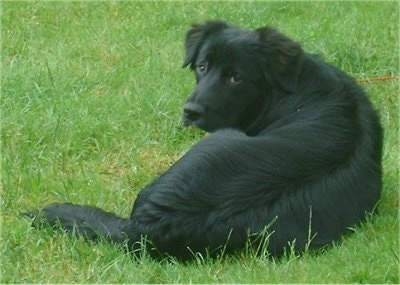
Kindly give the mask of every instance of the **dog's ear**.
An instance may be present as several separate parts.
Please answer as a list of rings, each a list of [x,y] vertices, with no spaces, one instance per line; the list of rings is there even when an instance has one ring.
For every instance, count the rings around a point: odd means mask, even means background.
[[[258,38],[262,45],[262,49],[267,70],[267,72],[271,74],[280,86],[284,89],[291,92],[295,90],[298,76],[300,68],[303,51],[299,43],[293,41],[273,28],[267,27],[256,29],[256,31]]]
[[[193,64],[197,57],[200,48],[204,42],[210,35],[218,32],[223,29],[229,27],[226,23],[222,21],[210,21],[203,24],[193,24],[191,29],[187,32],[186,36],[185,45],[186,54],[183,66],[184,67],[188,66],[190,63],[193,68]]]

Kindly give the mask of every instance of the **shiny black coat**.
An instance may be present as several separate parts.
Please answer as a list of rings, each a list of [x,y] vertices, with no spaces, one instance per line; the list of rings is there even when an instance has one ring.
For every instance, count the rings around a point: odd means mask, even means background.
[[[300,251],[306,248],[319,248],[339,239],[350,228],[362,221],[366,213],[374,210],[381,193],[381,165],[382,131],[377,115],[363,90],[346,74],[314,56],[304,53],[300,45],[271,28],[263,28],[253,31],[239,29],[218,21],[196,25],[188,32],[185,43],[186,55],[184,66],[189,66],[195,73],[197,85],[184,107],[183,118],[185,125],[192,125],[211,132],[168,170],[140,192],[129,218],[121,218],[97,208],[67,204],[51,205],[39,212],[53,225],[58,220],[65,229],[81,233],[91,240],[103,235],[118,243],[127,241],[132,249],[137,249],[144,236],[148,239],[145,244],[152,255],[167,254],[181,258],[190,258],[195,252],[217,254],[221,252],[230,253],[245,247],[248,242],[257,245],[268,237],[267,248],[274,255],[280,255],[291,242],[293,248]]]

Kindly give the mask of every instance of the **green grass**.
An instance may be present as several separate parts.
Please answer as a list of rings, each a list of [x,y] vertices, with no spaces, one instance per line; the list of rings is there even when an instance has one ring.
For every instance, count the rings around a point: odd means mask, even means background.
[[[385,128],[384,163],[384,187],[378,215],[356,229],[354,234],[344,237],[343,242],[319,254],[307,253],[300,256],[292,255],[277,260],[246,253],[217,260],[199,259],[187,265],[171,261],[155,261],[145,257],[137,261],[109,243],[89,244],[79,238],[32,229],[28,221],[18,216],[21,211],[36,208],[55,201],[95,205],[127,217],[138,191],[177,159],[205,134],[200,131],[183,128],[180,121],[182,105],[194,86],[194,80],[189,71],[180,68],[183,58],[183,40],[190,23],[213,18],[225,19],[243,27],[254,28],[267,25],[278,27],[289,36],[302,42],[306,50],[323,54],[326,59],[359,79],[372,76],[399,75],[399,5],[395,2],[161,2],[144,1],[140,2],[1,2],[1,243],[0,247],[1,265],[0,283],[232,283],[399,283],[399,171],[399,81],[363,84],[379,111]]]

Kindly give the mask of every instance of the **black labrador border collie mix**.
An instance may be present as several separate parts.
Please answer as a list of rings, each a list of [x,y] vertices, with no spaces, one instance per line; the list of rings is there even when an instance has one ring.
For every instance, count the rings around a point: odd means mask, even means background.
[[[211,133],[195,145],[169,169],[140,192],[135,202],[129,218],[122,218],[98,208],[67,203],[50,205],[41,210],[26,213],[36,226],[45,223],[79,234],[90,240],[104,237],[137,252],[144,248],[153,257],[172,256],[186,261],[198,253],[213,257],[226,253],[233,253],[251,244],[258,248],[262,242],[271,256],[280,256],[289,246],[298,253],[306,249],[316,249],[335,241],[365,218],[366,214],[373,212],[380,197],[382,180],[381,154],[382,150],[382,130],[377,115],[363,90],[348,75],[313,55],[305,53],[299,44],[272,28],[266,27],[253,30],[244,30],[219,21],[210,21],[202,24],[193,25],[186,35],[184,67],[189,66],[195,74],[197,85],[184,107],[183,118],[184,124],[194,126]]]

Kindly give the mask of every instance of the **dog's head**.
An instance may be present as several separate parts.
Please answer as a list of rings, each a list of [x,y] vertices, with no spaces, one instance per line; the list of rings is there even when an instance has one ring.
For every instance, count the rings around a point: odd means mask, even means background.
[[[261,28],[254,31],[238,29],[220,21],[213,21],[198,25],[193,25],[192,29],[187,33],[185,45],[186,55],[183,66],[189,66],[195,73],[197,84],[196,88],[184,107],[183,121],[185,125],[192,125],[209,132],[224,128],[235,128],[245,132],[256,123],[259,118],[277,98],[277,94],[283,94],[291,92],[295,89],[300,60],[302,53],[300,45],[292,41],[272,28]]]

